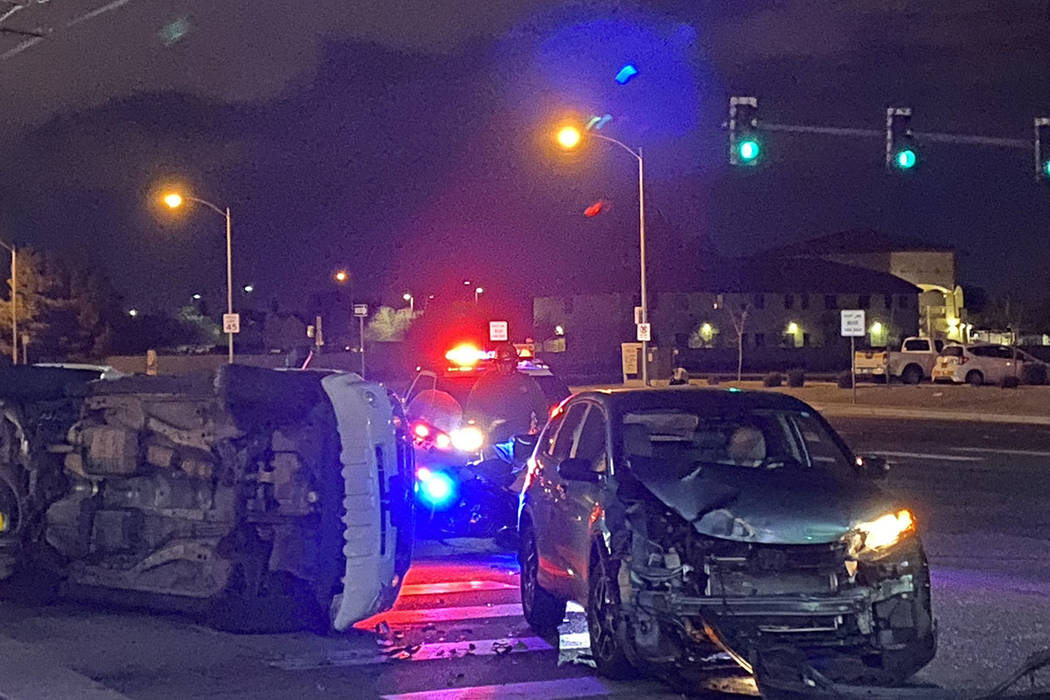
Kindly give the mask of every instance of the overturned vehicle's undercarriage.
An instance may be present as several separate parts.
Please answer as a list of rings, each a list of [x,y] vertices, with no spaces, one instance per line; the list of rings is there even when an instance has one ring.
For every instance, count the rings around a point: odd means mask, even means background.
[[[349,374],[276,371],[228,365],[216,373],[183,377],[134,377],[93,381],[92,374],[56,368],[10,368],[0,373],[0,577],[36,586],[44,579],[59,581],[70,593],[208,613],[217,624],[245,630],[328,625],[341,629],[392,604],[410,560],[411,502],[405,485],[411,483],[412,455],[396,405],[382,387]]]
[[[747,477],[776,483],[727,484],[711,478],[684,479],[669,486],[651,482],[647,488],[622,489],[620,502],[606,513],[613,560],[620,562],[617,585],[625,635],[624,651],[636,665],[660,665],[693,669],[722,652],[750,672],[760,654],[784,648],[804,650],[807,663],[836,681],[885,685],[900,682],[925,665],[936,652],[936,632],[931,610],[929,570],[919,538],[905,527],[900,538],[887,547],[866,547],[864,533],[853,530],[840,537],[820,536],[821,524],[805,503],[828,499],[819,480],[800,479],[797,474],[758,473]],[[778,527],[764,530],[760,524],[776,521]],[[849,501],[850,494],[839,493],[835,497]]]

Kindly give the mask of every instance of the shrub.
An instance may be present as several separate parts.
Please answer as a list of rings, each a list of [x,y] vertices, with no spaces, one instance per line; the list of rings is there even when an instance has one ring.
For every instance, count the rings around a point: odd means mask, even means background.
[[[765,376],[763,380],[763,386],[768,387],[780,387],[783,383],[783,376],[778,372],[771,372]]]
[[[721,378],[717,375],[710,375],[707,379],[708,385],[712,386],[716,386],[720,384]]]
[[[847,370],[840,372],[837,376],[837,386],[840,388],[852,388],[852,372]]]
[[[805,370],[801,368],[796,368],[787,371],[787,383],[789,387],[803,387],[805,382]]]
[[[1011,389],[1019,387],[1021,382],[1019,377],[1010,375],[1008,375],[1003,377],[1000,384],[1001,388],[1006,389]]]
[[[1046,384],[1048,379],[1048,374],[1047,365],[1026,362],[1022,366],[1021,381],[1025,384],[1030,384],[1039,385]]]

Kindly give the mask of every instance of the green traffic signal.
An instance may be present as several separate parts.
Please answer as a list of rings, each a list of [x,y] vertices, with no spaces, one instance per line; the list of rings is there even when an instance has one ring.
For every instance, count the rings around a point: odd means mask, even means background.
[[[761,148],[759,142],[753,139],[747,139],[739,142],[737,150],[740,161],[745,163],[753,161],[760,155]]]
[[[898,168],[904,170],[910,169],[916,165],[917,161],[917,154],[911,149],[904,149],[899,151],[898,151],[895,157],[895,162]]]
[[[1042,172],[1044,176],[1048,179],[1050,179],[1050,160],[1047,160],[1042,163]]]

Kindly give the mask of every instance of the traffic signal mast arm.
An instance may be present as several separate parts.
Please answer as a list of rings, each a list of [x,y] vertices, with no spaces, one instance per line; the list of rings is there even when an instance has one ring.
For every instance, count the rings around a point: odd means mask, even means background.
[[[1030,140],[932,132],[913,132],[913,136],[924,142],[970,145],[983,145],[1027,150],[1033,148]],[[885,130],[801,125],[794,125],[760,122],[759,126],[763,131],[850,137],[868,137],[885,138]]]

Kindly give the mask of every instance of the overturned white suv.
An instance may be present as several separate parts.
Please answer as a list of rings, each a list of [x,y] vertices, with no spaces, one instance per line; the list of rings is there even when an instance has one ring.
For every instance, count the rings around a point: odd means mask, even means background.
[[[393,604],[410,561],[412,522],[412,451],[399,405],[383,387],[352,374],[269,370],[233,365],[213,373],[181,377],[127,377],[99,381],[97,372],[55,367],[17,367],[0,370],[0,577],[7,592],[38,591],[46,581],[70,594],[204,613],[218,626],[247,631],[332,627],[339,631]]]

